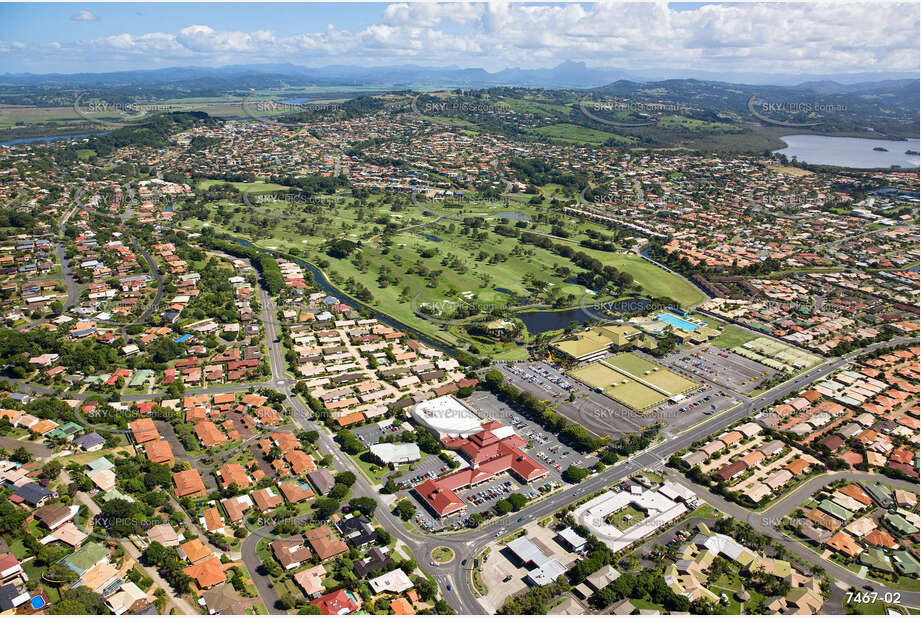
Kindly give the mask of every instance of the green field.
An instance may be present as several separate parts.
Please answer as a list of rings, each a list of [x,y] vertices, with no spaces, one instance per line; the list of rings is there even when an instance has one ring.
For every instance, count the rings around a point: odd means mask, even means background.
[[[289,187],[273,183],[268,183],[259,181],[250,183],[244,182],[230,182],[219,180],[203,180],[196,185],[196,190],[206,190],[212,186],[220,184],[229,184],[233,186],[238,190],[242,192],[259,193],[263,193],[275,191],[288,191]]]
[[[667,401],[669,397],[691,390],[699,385],[655,363],[649,361],[633,353],[627,353],[573,370],[568,374],[594,389],[601,389],[605,395],[637,411],[643,411]],[[638,379],[648,383],[642,384]],[[649,376],[644,373],[650,371]],[[655,366],[660,368],[654,371]]]
[[[610,140],[622,143],[626,145],[633,145],[637,143],[636,138],[631,138],[611,133],[604,132],[573,124],[559,123],[538,128],[531,131],[535,134],[557,140],[578,144],[588,144],[601,145]]]
[[[723,327],[720,335],[710,341],[711,345],[724,349],[730,349],[756,339],[758,336],[735,326],[709,316],[705,316],[693,313],[693,317],[707,322],[711,328]]]
[[[605,395],[635,410],[644,410],[667,400],[666,396],[654,390],[631,379],[627,376],[600,363],[593,363],[570,372],[571,376],[581,381],[594,389],[601,389]]]
[[[667,369],[660,365],[643,358],[633,353],[629,353],[616,356],[605,361],[605,362],[673,395],[686,392],[699,386],[699,384]]]
[[[804,371],[821,363],[823,359],[819,356],[768,337],[757,337],[743,345],[733,348],[733,352],[779,370],[791,373]]]

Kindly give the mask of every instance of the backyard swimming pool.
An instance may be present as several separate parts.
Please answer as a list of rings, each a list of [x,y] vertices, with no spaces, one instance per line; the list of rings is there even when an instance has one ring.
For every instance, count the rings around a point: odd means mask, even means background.
[[[656,316],[656,318],[688,332],[693,332],[700,328],[698,325],[678,317],[669,313],[661,313]]]

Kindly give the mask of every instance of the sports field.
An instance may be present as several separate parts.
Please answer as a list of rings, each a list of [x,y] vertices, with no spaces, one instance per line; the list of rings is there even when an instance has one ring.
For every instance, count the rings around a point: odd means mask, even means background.
[[[658,364],[632,353],[626,353],[606,360],[605,362],[650,384],[672,395],[683,393],[699,386],[697,382],[688,379]]]
[[[601,390],[604,394],[636,411],[643,411],[663,403],[670,397],[696,388],[698,383],[683,377],[657,364],[632,353],[628,353],[603,361],[596,362],[571,371],[570,375],[596,390]]]

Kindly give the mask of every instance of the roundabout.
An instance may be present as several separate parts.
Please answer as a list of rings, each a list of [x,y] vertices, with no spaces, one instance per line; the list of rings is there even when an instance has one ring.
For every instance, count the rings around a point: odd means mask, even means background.
[[[442,565],[450,564],[455,558],[455,552],[450,547],[444,546],[437,546],[430,553],[430,558],[435,564]]]

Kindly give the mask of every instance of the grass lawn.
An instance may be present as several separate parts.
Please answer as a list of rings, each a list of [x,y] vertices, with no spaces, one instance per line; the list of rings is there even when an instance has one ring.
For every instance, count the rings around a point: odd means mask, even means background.
[[[244,182],[228,182],[220,180],[205,180],[198,183],[195,190],[206,190],[212,186],[219,184],[229,184],[233,186],[238,190],[242,192],[248,190],[252,193],[261,193],[275,191],[288,191],[289,187],[273,183],[268,183],[259,181],[250,183]]]
[[[690,513],[689,517],[715,518],[713,519],[719,518],[719,515],[712,505],[708,504],[703,504],[692,512]]]
[[[527,303],[560,301],[574,307],[586,293],[584,286],[570,282],[572,273],[579,270],[570,260],[545,249],[530,245],[518,252],[519,240],[493,232],[497,214],[513,212],[530,219],[528,230],[545,234],[552,232],[552,224],[545,221],[546,207],[498,200],[466,203],[455,208],[444,202],[420,201],[417,205],[395,207],[392,197],[372,193],[361,211],[353,197],[341,193],[334,196],[335,216],[318,216],[304,212],[301,220],[290,202],[260,202],[258,213],[236,201],[217,201],[207,223],[194,219],[183,220],[183,226],[193,231],[206,224],[267,249],[288,252],[295,249],[311,263],[328,262],[322,269],[334,285],[350,292],[345,283],[351,279],[371,292],[371,305],[410,326],[452,345],[470,338],[458,332],[446,332],[440,325],[418,317],[414,310],[424,303],[435,304],[449,319],[451,303],[466,303],[514,308]],[[703,301],[704,295],[683,278],[670,274],[633,254],[599,251],[578,247],[580,251],[631,275],[640,291],[652,297],[668,296],[684,306]],[[464,225],[451,219],[442,219],[432,211],[444,212],[452,217],[488,218],[485,241],[470,237]],[[324,252],[324,242],[335,237],[362,243],[362,247],[343,259],[332,258]],[[575,218],[566,221],[567,240],[554,239],[555,243],[568,242],[577,247],[594,225]],[[522,359],[526,351],[514,346],[480,344],[485,354],[508,360]],[[285,188],[260,182],[235,184],[239,189],[254,192]],[[398,229],[382,236],[381,216],[398,225]],[[288,218],[273,218],[265,212],[285,213]],[[381,272],[391,273],[389,277],[379,281]],[[206,181],[198,185],[203,188],[216,181]]]
[[[23,560],[27,555],[27,551],[28,551],[25,547],[21,538],[17,538],[9,543],[10,551],[19,561]]]
[[[352,459],[373,483],[378,485],[382,484],[384,479],[390,471],[387,467],[382,467],[372,463],[363,460],[362,456],[371,451],[366,451],[355,456],[351,456]],[[406,469],[407,467],[400,466],[400,469]]]
[[[607,517],[607,522],[622,532],[645,518],[645,514],[631,505]]]
[[[723,349],[730,349],[756,339],[758,336],[754,334],[727,323],[708,316],[698,314],[694,314],[693,317],[706,321],[711,328],[723,327],[721,334],[709,343]]]
[[[885,604],[883,601],[877,601],[873,603],[847,603],[847,598],[845,595],[845,600],[844,607],[849,614],[864,615],[887,615]]]
[[[644,599],[632,599],[632,598],[628,600],[636,609],[640,610],[644,609],[659,610],[663,615],[668,613],[664,606],[660,605]]]
[[[442,563],[449,562],[454,559],[454,551],[448,547],[444,546],[440,546],[432,550],[431,555],[432,560]]]

